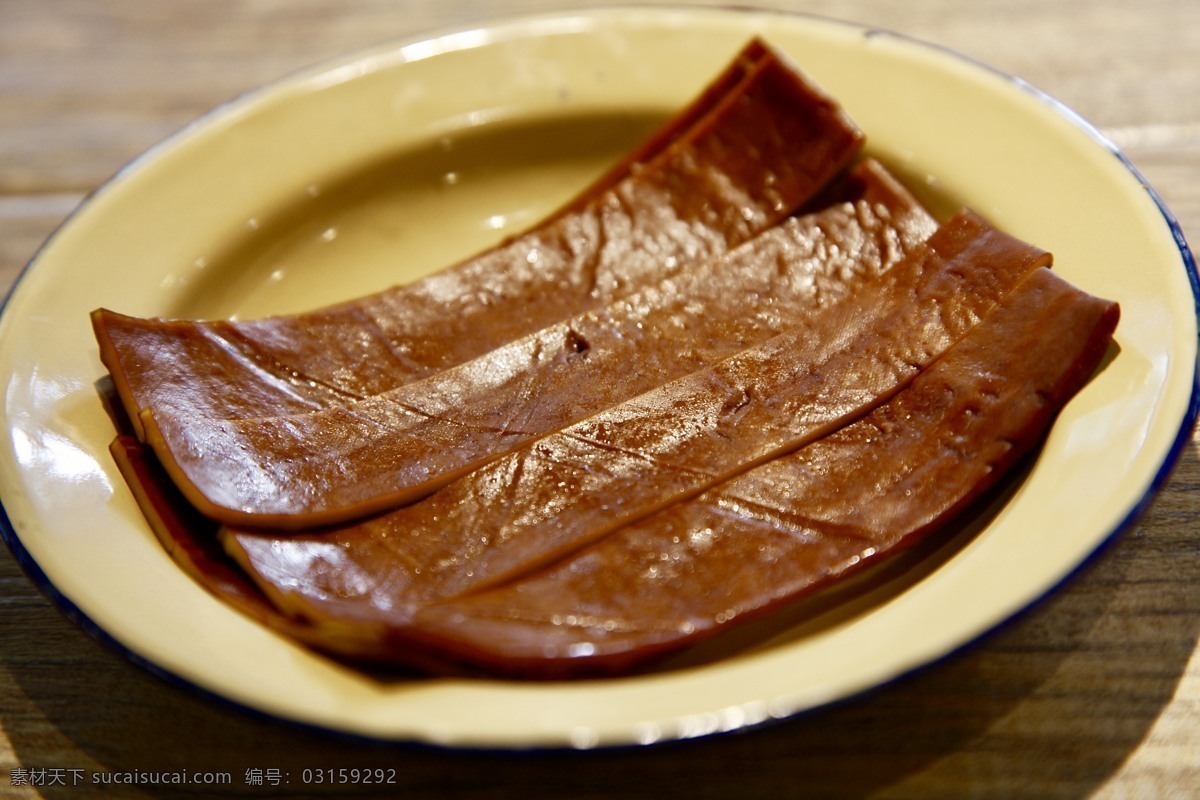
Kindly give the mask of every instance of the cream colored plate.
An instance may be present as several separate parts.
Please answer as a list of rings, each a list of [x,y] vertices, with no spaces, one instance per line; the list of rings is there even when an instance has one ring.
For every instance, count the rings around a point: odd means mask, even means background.
[[[830,702],[906,673],[969,642],[1055,587],[1140,509],[1177,455],[1194,419],[1197,348],[1195,267],[1172,220],[1124,160],[1085,123],[1019,82],[945,51],[892,35],[810,18],[739,11],[635,8],[521,19],[403,44],[293,77],[224,106],[142,157],[95,194],[49,241],[20,280],[0,319],[0,374],[6,375],[0,481],[9,545],[66,613],[154,670],[218,696],[282,718],[377,737],[482,747],[589,746],[657,741],[740,728]],[[936,569],[917,569],[798,623],[795,629],[740,654],[647,677],[550,685],[446,679],[377,683],[306,652],[231,611],[191,583],[159,548],[105,452],[113,431],[92,386],[102,375],[87,316],[97,305],[143,315],[249,315],[301,309],[381,288],[446,264],[538,219],[697,90],[755,33],[765,35],[841,101],[870,136],[870,149],[939,200],[970,205],[1016,234],[1055,252],[1060,273],[1089,291],[1121,301],[1120,354],[1066,410],[1028,477],[977,536],[930,554]]]

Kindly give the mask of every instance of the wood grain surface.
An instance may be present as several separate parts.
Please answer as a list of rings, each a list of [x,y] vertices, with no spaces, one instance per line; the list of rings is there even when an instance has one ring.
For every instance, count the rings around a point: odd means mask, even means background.
[[[1003,628],[952,657],[888,686],[827,709],[748,733],[637,750],[510,754],[465,753],[349,741],[263,719],[178,688],[94,642],[42,596],[7,552],[0,554],[0,797],[91,797],[90,787],[71,785],[71,771],[210,770],[230,772],[234,783],[223,791],[192,785],[169,796],[305,796],[295,785],[248,784],[247,770],[361,767],[396,769],[397,783],[386,790],[341,787],[353,796],[432,797],[714,798],[741,797],[1017,798],[1021,797],[1200,798],[1200,444],[1195,437],[1149,511],[1060,590]],[[512,0],[481,3],[456,0],[0,0],[0,286],[8,287],[51,230],[94,188],[130,159],[213,106],[263,82],[332,57],[423,31],[520,11],[568,6]],[[1068,104],[1122,146],[1194,239],[1200,232],[1200,7],[1196,0],[910,0],[796,0],[771,6],[854,20],[943,44],[1020,76]],[[33,769],[57,770],[65,785],[13,786]],[[142,789],[96,793],[112,797],[168,796]]]

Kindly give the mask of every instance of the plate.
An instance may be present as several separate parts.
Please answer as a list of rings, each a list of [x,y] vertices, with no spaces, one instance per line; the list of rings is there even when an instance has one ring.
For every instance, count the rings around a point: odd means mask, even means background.
[[[1172,217],[1121,154],[1075,114],[1025,84],[951,52],[889,33],[811,17],[741,10],[636,7],[521,18],[400,43],[290,77],[221,107],[138,159],[93,195],[50,239],[22,275],[0,318],[0,374],[6,375],[0,467],[5,539],[27,570],[68,615],[148,669],[209,694],[290,721],[375,738],[486,748],[585,747],[657,742],[743,728],[801,712],[879,685],[961,648],[1052,590],[1144,508],[1189,437],[1197,406],[1197,280],[1194,262]],[[457,679],[379,681],[332,664],[248,621],[194,585],[160,549],[105,451],[113,431],[94,387],[103,374],[87,317],[97,305],[141,315],[247,316],[298,310],[361,294],[438,268],[538,219],[689,98],[754,34],[763,35],[838,99],[868,134],[870,149],[942,209],[967,204],[1013,233],[1054,252],[1059,273],[1088,291],[1120,302],[1119,352],[1066,409],[1029,471],[988,519],[907,570],[894,570],[840,603],[811,610],[788,630],[726,657],[632,678],[543,684]]]

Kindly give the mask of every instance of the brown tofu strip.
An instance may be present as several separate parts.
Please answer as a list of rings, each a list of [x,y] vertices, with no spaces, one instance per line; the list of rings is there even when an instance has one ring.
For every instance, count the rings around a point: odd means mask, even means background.
[[[782,332],[791,322],[839,300],[910,253],[936,229],[936,222],[880,165],[866,161],[853,173],[863,190],[860,199],[790,219],[718,259],[706,262],[600,309],[581,314],[430,377],[347,406],[312,413],[262,419],[216,420],[143,411],[146,439],[187,497],[204,513],[225,523],[295,530],[343,522],[414,501],[504,453]]]
[[[1117,307],[1073,290],[1038,270],[954,348],[891,400],[855,424],[623,529],[551,568],[468,598],[431,605],[419,611],[411,629],[336,623],[315,625],[279,612],[215,547],[212,522],[197,515],[156,469],[144,446],[128,435],[113,442],[114,455],[131,486],[147,488],[137,496],[158,537],[182,568],[208,590],[256,620],[314,649],[359,661],[396,664],[432,673],[482,671],[526,678],[562,678],[642,669],[666,655],[761,617],[918,542],[955,520],[1042,439],[1055,414],[1090,376],[1108,344],[1118,316]]]
[[[431,659],[418,652],[409,652],[401,661],[386,640],[383,630],[364,638],[361,630],[348,631],[344,637],[331,628],[319,629],[304,621],[287,616],[272,605],[265,596],[223,552],[215,536],[217,524],[199,514],[175,489],[149,450],[132,434],[120,434],[109,445],[112,456],[155,535],[174,562],[190,577],[210,593],[244,615],[295,641],[357,663],[398,665],[428,673],[447,674],[461,671],[459,666],[437,659]]]
[[[666,148],[584,202],[573,201],[547,222],[476,257],[411,284],[309,313],[250,321],[191,322],[133,318],[100,308],[92,316],[101,357],[136,428],[142,408],[222,418],[288,414],[334,406],[383,392],[481,354],[501,344],[684,268],[687,263],[720,254],[776,223],[809,200],[856,158],[863,136],[839,107],[761,44],[715,83],[733,90],[719,96],[712,90],[681,117],[690,125],[682,136],[656,136]]]
[[[111,442],[110,451],[122,475],[132,488],[139,506],[156,537],[176,564],[201,587],[242,614],[294,641],[358,666],[387,669],[390,675],[398,669],[425,674],[483,676],[480,670],[412,648],[406,643],[402,653],[386,629],[379,627],[368,636],[361,625],[348,626],[344,631],[336,624],[317,627],[304,620],[288,616],[275,607],[222,550],[215,535],[217,524],[201,515],[177,492],[158,464],[151,451],[132,434],[120,434]]]
[[[133,491],[139,507],[159,542],[179,568],[201,587],[238,612],[295,642],[357,666],[386,668],[390,673],[398,670],[440,675],[482,675],[479,670],[414,649],[407,640],[400,648],[386,628],[376,625],[368,635],[362,625],[349,625],[343,631],[338,623],[319,626],[281,612],[221,549],[215,536],[216,524],[197,513],[163,474],[151,451],[133,435],[120,434],[110,444],[110,452],[122,475]]]
[[[122,475],[131,489],[140,509],[165,550],[178,565],[215,595],[249,616],[261,622],[272,616],[270,609],[264,607],[262,595],[229,560],[223,557],[215,538],[217,524],[198,513],[174,488],[148,450],[131,434],[119,434],[110,445],[110,451]]]
[[[834,431],[885,401],[961,337],[1027,273],[1050,262],[1050,255],[994,229],[970,212],[962,212],[943,226],[918,253],[790,331],[710,367],[667,384],[515,451],[452,483],[423,501],[350,526],[292,536],[228,529],[221,534],[228,550],[279,608],[311,620],[354,619],[392,625],[405,625],[419,605],[486,589],[554,562],[623,526]]]
[[[922,540],[957,517],[1039,443],[1057,413],[1088,379],[1108,348],[1119,314],[1116,304],[1087,295],[1044,270],[1038,270],[957,345],[892,400],[859,421],[805,447],[625,528],[548,570],[481,594],[424,607],[401,637],[446,660],[458,660],[506,674],[543,678],[626,671],[762,616]]]
[[[555,211],[552,216],[562,215],[585,206],[601,193],[615,186],[635,171],[656,160],[676,142],[694,134],[693,127],[701,123],[733,95],[739,91],[748,77],[769,60],[779,60],[781,56],[760,38],[754,36],[715,78],[683,108],[677,111],[658,128],[573,198]]]

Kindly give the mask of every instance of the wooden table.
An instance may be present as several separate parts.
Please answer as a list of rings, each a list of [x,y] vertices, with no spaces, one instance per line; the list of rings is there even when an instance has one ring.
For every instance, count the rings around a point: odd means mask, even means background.
[[[866,696],[785,723],[739,735],[633,751],[543,754],[470,754],[350,742],[260,719],[168,685],[87,638],[40,595],[8,554],[0,555],[0,796],[82,797],[86,787],[9,787],[15,769],[231,771],[236,794],[283,797],[285,788],[246,785],[245,770],[341,766],[394,767],[400,783],[387,794],[402,797],[1045,797],[1200,798],[1200,442],[1194,439],[1150,511],[1061,591],[963,653]],[[484,12],[467,0],[155,0],[0,0],[0,285],[7,287],[44,238],[96,186],[132,157],[223,99],[304,65],[433,27],[465,24]],[[981,0],[969,3],[950,0],[811,0],[775,4],[876,25],[947,45],[1023,77],[1072,106],[1120,144],[1195,238],[1200,232],[1200,8],[1196,0]],[[486,14],[545,7],[525,0],[488,3]],[[195,786],[178,790],[181,796],[208,797],[212,792]]]

